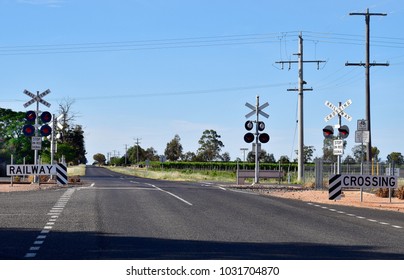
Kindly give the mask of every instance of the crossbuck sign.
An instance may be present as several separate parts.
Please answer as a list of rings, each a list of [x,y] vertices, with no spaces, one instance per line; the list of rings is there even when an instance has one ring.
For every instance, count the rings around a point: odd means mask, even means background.
[[[327,116],[323,119],[327,122],[336,116],[339,115],[345,118],[346,120],[351,121],[352,119],[352,117],[345,112],[344,113],[344,109],[345,109],[351,105],[352,103],[351,99],[349,99],[343,104],[337,107],[335,105],[328,101],[325,102],[325,105],[334,111]]]
[[[25,108],[36,102],[39,102],[48,107],[49,107],[52,105],[42,98],[51,92],[48,88],[47,90],[41,93],[36,95],[31,92],[25,89],[23,93],[27,95],[32,98],[32,99],[25,103],[24,106]]]

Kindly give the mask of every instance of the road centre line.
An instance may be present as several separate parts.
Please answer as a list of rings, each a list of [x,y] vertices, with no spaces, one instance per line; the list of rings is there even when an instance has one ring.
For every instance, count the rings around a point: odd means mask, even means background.
[[[343,214],[350,217],[354,217],[358,219],[362,219],[372,223],[377,223],[381,225],[390,226],[397,229],[403,229],[404,227],[396,225],[392,225],[386,222],[383,222],[372,219],[368,219],[368,218],[350,213],[342,212],[344,211],[339,211],[335,209],[327,207],[328,206],[323,206],[309,202],[307,204],[311,206],[317,207],[326,210],[328,210],[335,213],[342,214]]]
[[[155,189],[168,194],[174,197],[188,205],[193,206],[193,204],[182,198],[168,191],[162,189],[154,185],[149,183],[145,183],[145,184],[150,186],[154,188],[155,188]]]

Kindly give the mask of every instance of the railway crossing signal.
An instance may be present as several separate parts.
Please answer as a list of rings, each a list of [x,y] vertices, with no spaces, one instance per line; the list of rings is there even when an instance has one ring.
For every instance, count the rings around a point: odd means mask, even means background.
[[[323,134],[325,138],[332,138],[334,134],[334,130],[332,126],[329,125],[323,128]]]
[[[344,125],[342,125],[342,126],[338,128],[340,138],[343,139],[347,138],[349,135],[349,130],[348,126]]]
[[[255,115],[257,120],[253,121],[249,120],[245,122],[245,127],[247,131],[252,131],[255,122],[255,129],[256,127],[255,133],[248,132],[244,135],[244,139],[246,143],[251,143],[255,141],[253,144],[253,149],[255,153],[255,173],[254,184],[259,183],[259,160],[260,148],[261,144],[259,142],[263,143],[267,143],[270,138],[268,134],[260,132],[265,129],[265,123],[259,120],[260,115],[266,118],[270,116],[262,110],[269,106],[268,101],[262,105],[259,104],[259,95],[256,98],[256,106],[251,105],[250,103],[246,102],[245,106],[252,110],[252,111],[244,116],[247,118],[249,118]]]
[[[341,125],[341,117],[344,117],[346,120],[351,121],[352,117],[344,111],[348,107],[353,103],[350,98],[344,103],[339,102],[339,105],[337,106],[328,101],[325,102],[325,105],[333,111],[323,119],[327,122],[338,115],[338,124],[334,127],[338,128],[338,139],[333,141],[333,154],[338,156],[337,165],[337,174],[341,173],[340,172],[341,159],[341,155],[343,155],[344,150],[343,139],[346,139],[349,135],[349,128],[345,125]],[[334,130],[332,126],[328,125],[323,130],[323,134],[325,138],[332,138],[334,135]]]

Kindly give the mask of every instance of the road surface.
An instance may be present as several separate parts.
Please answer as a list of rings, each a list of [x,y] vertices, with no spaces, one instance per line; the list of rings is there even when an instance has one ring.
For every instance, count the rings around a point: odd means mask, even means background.
[[[156,181],[118,174],[103,168],[88,165],[84,186],[29,192],[0,193],[0,259],[93,259],[194,259],[327,259],[404,259],[404,215],[400,213],[348,207],[334,207],[259,195],[255,193],[234,190],[213,184],[200,183]]]

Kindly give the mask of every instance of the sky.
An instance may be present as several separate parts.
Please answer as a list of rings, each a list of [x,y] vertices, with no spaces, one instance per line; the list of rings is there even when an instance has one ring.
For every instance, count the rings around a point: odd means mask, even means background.
[[[333,112],[325,105],[326,101],[336,104],[352,99],[352,104],[344,111],[352,117],[352,122],[343,121],[351,130],[345,155],[352,155],[358,119],[365,118],[365,67],[345,67],[346,62],[365,62],[365,21],[363,16],[349,16],[351,12],[387,13],[387,16],[371,16],[371,62],[390,63],[389,67],[371,67],[371,99],[372,145],[378,147],[382,161],[392,152],[404,152],[402,141],[404,137],[402,108],[404,99],[401,82],[404,75],[404,8],[401,1],[387,0],[280,1],[258,0],[71,0],[0,0],[0,107],[21,111],[35,108],[22,106],[31,99],[22,92],[26,89],[32,92],[52,90],[44,99],[51,104],[50,111],[57,114],[59,104],[65,99],[74,100],[72,109],[77,115],[75,123],[83,126],[88,162],[92,162],[95,153],[123,155],[127,146],[133,146],[138,138],[142,148],[152,147],[163,155],[167,144],[178,133],[184,152],[196,152],[199,147],[198,141],[206,129],[213,129],[219,134],[224,145],[221,153],[228,152],[233,160],[244,157],[239,148],[252,148],[244,140],[246,115],[251,111],[244,103],[255,104],[258,95],[262,104],[268,102],[269,106],[263,111],[270,115],[268,119],[263,118],[270,141],[261,147],[278,158],[285,155],[294,160],[298,143],[297,134],[297,92],[286,90],[298,87],[298,69],[296,64],[282,65],[276,62],[297,59],[299,33],[304,39],[303,60],[325,60],[318,66],[314,63],[304,63],[305,87],[314,91],[304,91],[304,144],[315,148],[314,157],[322,157],[323,127],[337,124],[336,117],[326,123],[324,117]]]

